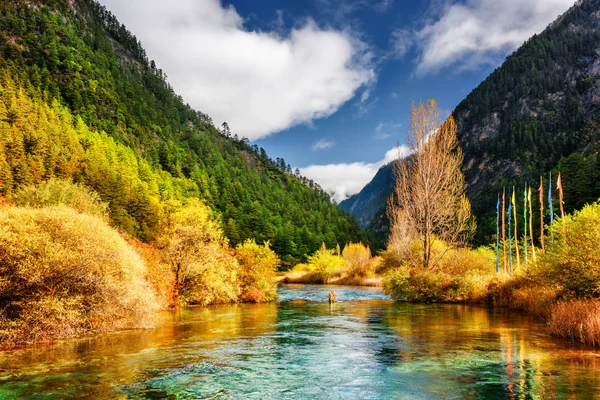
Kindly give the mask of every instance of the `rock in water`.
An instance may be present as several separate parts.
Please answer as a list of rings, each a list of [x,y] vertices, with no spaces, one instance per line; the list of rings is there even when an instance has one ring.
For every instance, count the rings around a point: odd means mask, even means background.
[[[335,291],[331,290],[329,294],[329,303],[335,303],[337,300],[337,296]]]

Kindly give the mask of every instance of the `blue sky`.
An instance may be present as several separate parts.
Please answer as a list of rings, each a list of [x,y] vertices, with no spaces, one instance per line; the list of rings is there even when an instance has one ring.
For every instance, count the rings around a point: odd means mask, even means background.
[[[405,140],[411,102],[436,97],[441,108],[449,112],[517,47],[533,34],[539,32],[573,4],[573,0],[265,0],[176,0],[166,5],[162,0],[100,0],[141,40],[149,55],[167,74],[176,92],[195,108],[210,114],[217,125],[226,120],[232,131],[265,148],[272,158],[281,157],[319,183],[339,201],[361,189],[384,163],[396,156],[394,147]]]

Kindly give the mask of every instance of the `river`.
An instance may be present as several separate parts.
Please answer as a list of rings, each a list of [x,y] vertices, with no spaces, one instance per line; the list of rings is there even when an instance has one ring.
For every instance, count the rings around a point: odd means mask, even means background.
[[[544,331],[543,323],[525,315],[507,310],[462,305],[397,303],[390,300],[379,289],[306,285],[284,285],[279,288],[279,302],[269,304],[242,304],[188,309],[160,314],[159,328],[126,331],[9,351],[0,352],[0,398],[184,399],[193,398],[228,399],[456,399],[600,398],[600,352],[549,337]],[[332,289],[337,291],[338,303],[329,305],[326,294]]]

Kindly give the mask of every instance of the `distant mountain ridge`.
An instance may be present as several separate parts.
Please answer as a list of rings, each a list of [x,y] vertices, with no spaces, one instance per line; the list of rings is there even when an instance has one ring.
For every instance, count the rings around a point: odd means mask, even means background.
[[[465,156],[463,167],[469,197],[479,222],[478,240],[482,243],[488,242],[495,231],[490,220],[494,218],[496,193],[504,187],[539,182],[540,175],[546,175],[559,164],[560,160],[572,154],[595,157],[600,143],[600,0],[581,0],[553,22],[544,32],[529,39],[457,106],[453,113],[458,126],[458,137]],[[347,200],[352,206],[342,205],[357,218],[362,226],[371,225],[371,231],[384,232],[385,217],[374,221],[374,217],[381,214],[391,189],[377,184],[369,184],[358,194]],[[377,182],[393,182],[391,171],[383,168],[376,175]],[[372,212],[373,208],[379,208],[379,214]]]
[[[393,184],[393,163],[389,163],[381,167],[377,172],[374,178],[358,193],[341,202],[339,206],[356,217],[362,229],[367,229],[377,213],[386,203],[387,199],[391,193]]]

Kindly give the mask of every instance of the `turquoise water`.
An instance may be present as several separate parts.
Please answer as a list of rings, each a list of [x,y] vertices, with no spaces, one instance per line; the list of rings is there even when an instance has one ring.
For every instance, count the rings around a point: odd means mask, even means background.
[[[545,334],[542,323],[515,312],[460,305],[418,305],[391,302],[379,289],[306,285],[286,285],[279,288],[280,302],[269,304],[245,304],[192,309],[160,315],[160,328],[123,332],[0,353],[0,398],[46,398],[231,399],[492,399],[600,398],[600,352],[554,339]],[[328,291],[336,290],[339,303],[327,304]]]

